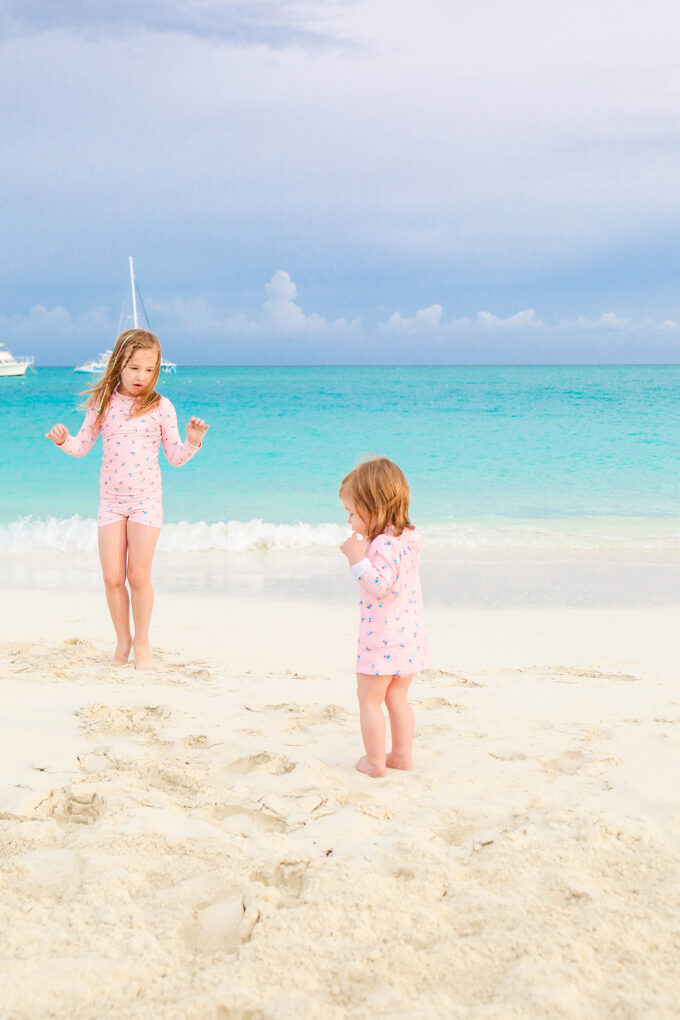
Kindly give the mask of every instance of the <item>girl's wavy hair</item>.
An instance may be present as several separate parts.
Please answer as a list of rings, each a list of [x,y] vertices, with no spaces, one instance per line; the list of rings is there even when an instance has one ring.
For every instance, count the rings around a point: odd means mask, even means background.
[[[149,385],[135,400],[131,417],[139,416],[156,407],[162,396],[154,390],[159,377],[161,358],[161,347],[157,336],[150,331],[137,328],[125,331],[118,336],[103,375],[93,386],[82,393],[89,397],[83,406],[87,408],[97,408],[95,424],[101,424],[110,404],[111,396],[120,381],[122,370],[137,350],[156,350],[157,360],[155,372]]]
[[[340,498],[349,497],[360,515],[368,526],[368,538],[371,542],[389,526],[393,527],[395,535],[401,535],[406,528],[413,528],[408,516],[410,497],[410,490],[404,474],[399,467],[387,458],[377,457],[363,461],[342,480],[339,492]]]

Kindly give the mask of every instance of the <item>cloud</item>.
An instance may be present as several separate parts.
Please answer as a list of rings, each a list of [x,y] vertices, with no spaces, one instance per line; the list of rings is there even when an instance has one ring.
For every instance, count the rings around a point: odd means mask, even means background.
[[[188,302],[179,300],[168,305],[158,304],[149,298],[147,305],[155,318],[159,317],[161,321],[169,323],[173,320],[191,334],[216,336],[223,335],[273,339],[280,338],[288,339],[298,337],[315,338],[321,342],[330,337],[361,332],[361,320],[356,318],[350,321],[344,318],[329,320],[317,313],[306,313],[296,301],[297,287],[287,272],[279,269],[265,286],[267,296],[262,305],[260,314],[250,316],[243,312],[232,315],[222,315],[208,305],[204,298]]]
[[[491,313],[484,311],[480,311],[477,316],[477,321],[480,326],[487,329],[524,329],[545,325],[541,321],[536,319],[534,309],[526,309],[508,317],[503,318]]]
[[[95,307],[75,316],[61,305],[50,308],[39,304],[32,307],[27,314],[0,315],[0,332],[4,340],[11,344],[23,343],[38,344],[51,347],[54,353],[63,353],[65,346],[83,340],[106,345],[112,337],[115,324],[113,315],[105,308]]]
[[[465,317],[442,322],[443,307],[436,304],[427,308],[417,311],[413,317],[404,317],[399,313],[393,313],[382,327],[388,332],[412,335],[416,334],[461,333],[500,331],[515,331],[528,330],[545,327],[545,323],[537,319],[534,309],[525,309],[505,318],[486,311],[479,311],[475,319]]]
[[[442,305],[436,304],[418,311],[410,318],[394,312],[380,327],[384,332],[403,335],[438,336],[453,335],[517,334],[555,336],[565,333],[631,334],[644,332],[671,333],[680,329],[680,323],[672,319],[655,320],[648,317],[636,320],[629,317],[623,317],[612,311],[596,316],[578,316],[551,323],[538,318],[534,309],[529,308],[505,317],[486,311],[479,311],[475,318],[465,317],[442,321]]]
[[[5,0],[0,10],[0,33],[4,36],[28,36],[59,30],[83,34],[89,37],[125,35],[143,30],[160,33],[174,32],[196,37],[225,41],[244,46],[265,45],[279,49],[293,46],[314,47],[340,44],[341,39],[328,29],[328,15],[335,5],[331,2],[326,5],[325,17],[320,16],[318,5],[309,0],[292,4],[286,0],[200,0],[95,0],[60,0],[56,3],[45,0]]]
[[[637,328],[658,328],[663,327],[666,323],[655,323],[651,320],[647,319],[636,324],[628,317],[622,317],[611,311],[596,317],[579,316],[573,319],[565,319],[558,324],[560,328],[564,329],[590,331],[610,330],[627,331]]]
[[[402,317],[400,313],[396,312],[389,318],[385,325],[386,330],[401,333],[412,333],[431,332],[437,330],[440,325],[443,309],[441,305],[435,304],[427,308],[417,311],[414,317],[410,318]]]
[[[396,311],[386,319],[369,324],[360,317],[331,319],[302,307],[295,282],[287,271],[278,270],[264,287],[266,297],[257,311],[226,312],[204,297],[160,302],[149,295],[146,300],[152,328],[158,333],[169,357],[181,364],[249,364],[532,363],[677,362],[680,358],[680,322],[671,319],[631,318],[610,311],[596,316],[579,315],[549,323],[530,308],[505,316],[482,310],[474,316],[445,319],[442,304],[433,304],[408,316]],[[34,354],[39,364],[76,364],[111,345],[119,325],[118,317],[106,308],[94,307],[76,315],[62,306],[35,305],[27,314],[0,315],[0,333],[16,354]]]

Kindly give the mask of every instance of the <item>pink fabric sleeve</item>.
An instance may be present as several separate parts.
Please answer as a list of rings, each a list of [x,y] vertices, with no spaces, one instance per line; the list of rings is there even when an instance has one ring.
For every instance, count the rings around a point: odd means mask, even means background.
[[[359,583],[366,593],[382,597],[394,586],[398,577],[398,567],[388,556],[388,549],[382,535],[378,537],[370,546],[365,558],[366,566],[358,578]]]
[[[87,410],[85,418],[81,427],[77,435],[72,437],[70,434],[63,444],[59,448],[68,455],[76,457],[83,457],[89,452],[97,438],[101,429],[101,425],[96,423],[96,410],[92,407]]]
[[[190,443],[188,439],[182,443],[179,433],[175,408],[165,396],[161,401],[159,406],[161,417],[161,440],[166,457],[170,464],[179,467],[191,459],[200,448]]]

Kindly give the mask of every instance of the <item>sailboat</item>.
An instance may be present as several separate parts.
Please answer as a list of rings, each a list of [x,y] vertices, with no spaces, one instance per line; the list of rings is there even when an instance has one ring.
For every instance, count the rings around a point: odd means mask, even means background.
[[[139,305],[140,303],[146,322],[146,328],[150,328],[147,314],[135,280],[133,258],[129,256],[130,281],[132,298],[132,318],[133,328],[140,328]],[[73,369],[77,372],[91,374],[102,374],[105,370],[112,353],[112,349],[108,349],[99,354],[98,358],[89,360]],[[174,374],[177,368],[177,364],[161,357],[161,373]],[[121,328],[123,316],[121,311],[118,333],[123,332]]]

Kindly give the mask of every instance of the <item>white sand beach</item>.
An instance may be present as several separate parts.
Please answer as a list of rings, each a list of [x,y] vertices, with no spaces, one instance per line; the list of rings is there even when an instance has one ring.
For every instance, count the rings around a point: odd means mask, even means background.
[[[106,666],[111,637],[103,596],[92,592],[4,590],[0,596],[3,739],[0,749],[1,931],[0,1015],[8,1020],[39,1017],[270,1020],[491,1017],[678,1017],[680,1013],[680,693],[676,637],[679,607],[600,609],[429,609],[432,666],[412,687],[417,723],[415,770],[372,781],[352,768],[361,751],[353,674],[355,606],[309,601],[165,594],[158,599],[153,631],[160,667],[156,674]]]

